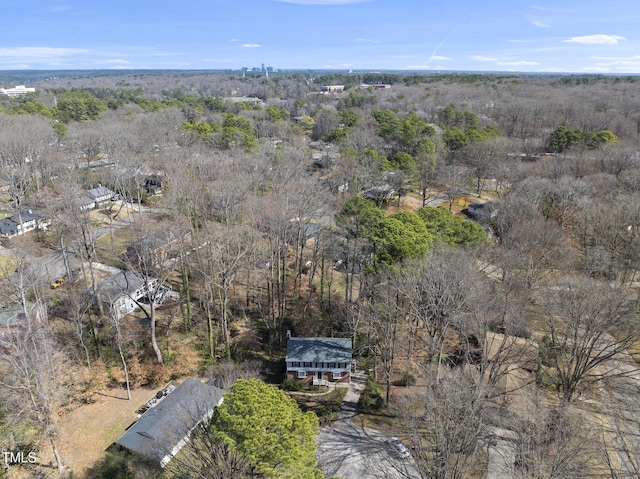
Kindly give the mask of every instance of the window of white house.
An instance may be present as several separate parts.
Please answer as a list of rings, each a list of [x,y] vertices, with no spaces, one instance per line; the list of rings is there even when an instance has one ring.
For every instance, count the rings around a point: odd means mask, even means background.
[[[310,367],[308,368],[312,367],[312,363],[310,362],[304,362],[304,367]]]
[[[336,363],[332,362],[328,363],[328,368],[336,368]]]
[[[307,372],[305,371],[297,371],[297,378],[306,378],[307,376]]]
[[[291,367],[295,368],[300,367],[300,362],[292,362],[292,363]]]
[[[332,379],[341,379],[343,373],[334,371],[333,373],[332,371]]]

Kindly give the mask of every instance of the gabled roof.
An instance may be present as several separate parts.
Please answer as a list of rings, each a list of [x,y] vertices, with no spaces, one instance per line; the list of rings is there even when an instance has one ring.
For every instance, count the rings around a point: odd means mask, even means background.
[[[343,338],[307,338],[296,337],[289,339],[287,344],[286,361],[307,362],[352,362],[352,344],[351,339]]]
[[[24,223],[34,220],[38,220],[44,218],[41,214],[32,210],[23,210],[18,214],[16,214],[10,217],[5,219],[17,224]]]
[[[96,199],[106,197],[111,197],[115,195],[115,193],[111,190],[99,184],[97,187],[90,190],[88,192],[89,197],[92,198]]]
[[[189,433],[202,421],[210,417],[214,408],[222,402],[224,390],[188,377],[174,391],[170,393],[155,406],[148,409],[115,443],[125,448],[161,462],[166,463],[188,439]]]
[[[124,295],[131,294],[143,287],[145,284],[145,276],[134,271],[129,270],[127,271],[121,271],[102,281],[96,287],[98,293],[106,299],[112,301]],[[154,278],[149,277],[147,281],[152,282]]]

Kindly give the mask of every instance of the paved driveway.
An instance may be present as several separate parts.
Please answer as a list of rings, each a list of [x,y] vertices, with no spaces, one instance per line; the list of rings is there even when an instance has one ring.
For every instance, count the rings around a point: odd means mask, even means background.
[[[388,436],[384,433],[376,430],[358,425],[354,420],[357,403],[360,393],[364,388],[365,378],[359,377],[354,377],[345,398],[337,421],[330,425],[321,428],[321,433],[317,439],[317,457],[327,478],[336,477],[343,479],[379,479],[420,478],[411,463],[411,459],[404,460],[391,455],[389,451],[385,448],[384,441]]]

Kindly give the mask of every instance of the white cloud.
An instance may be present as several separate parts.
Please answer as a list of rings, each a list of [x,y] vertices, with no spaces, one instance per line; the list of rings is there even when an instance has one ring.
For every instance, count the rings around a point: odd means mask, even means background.
[[[435,56],[430,57],[429,61],[437,60],[446,61],[452,60],[453,59],[448,57],[437,55],[433,55]]]
[[[131,62],[127,60],[121,59],[111,59],[107,60],[104,60],[104,63],[119,64],[131,64]]]
[[[498,61],[497,64],[501,66],[535,66],[540,64],[538,62],[530,61]]]
[[[5,65],[0,65],[0,70],[18,70],[29,69],[31,65],[23,64],[7,64]]]
[[[203,58],[202,61],[212,63],[231,63],[235,61],[236,60],[231,59],[227,59],[209,58]]]
[[[0,49],[0,58],[40,59],[50,59],[53,57],[65,57],[90,52],[90,50],[84,49],[63,48],[47,47],[5,47]]]
[[[533,25],[542,28],[546,28],[548,29],[552,27],[548,24],[538,21],[533,20],[532,23]]]
[[[640,55],[633,55],[635,56],[627,57],[604,57],[596,56],[592,57],[593,59],[598,60],[613,61],[611,62],[621,61],[626,62],[624,61],[635,62],[640,62]]]
[[[420,58],[420,55],[410,54],[412,55],[406,54],[402,54],[404,55],[393,55],[392,58],[397,59],[409,59]]]
[[[246,43],[248,44],[243,44],[243,47],[248,48],[260,48],[261,46],[260,44],[252,43]]]
[[[356,38],[356,42],[363,43],[368,43],[379,44],[380,42],[379,40],[375,40],[362,38],[358,38],[357,40]]]
[[[422,64],[419,64],[415,65],[408,65],[400,69],[407,70],[428,70],[439,69],[438,67],[434,67],[427,65]]]
[[[343,5],[359,3],[370,1],[371,0],[275,0],[284,3],[304,5]]]
[[[474,55],[472,58],[472,60],[485,62],[496,62],[499,60],[498,59],[481,55]]]
[[[634,55],[629,57],[591,57],[598,62],[591,68],[598,69],[598,71],[608,71],[617,72],[634,73],[640,71],[640,55]]]
[[[598,34],[594,34],[596,35],[577,36],[567,40],[563,40],[563,42],[585,44],[589,45],[598,44],[606,44],[610,45],[617,44],[621,40],[626,40],[626,38],[621,36],[616,35]]]

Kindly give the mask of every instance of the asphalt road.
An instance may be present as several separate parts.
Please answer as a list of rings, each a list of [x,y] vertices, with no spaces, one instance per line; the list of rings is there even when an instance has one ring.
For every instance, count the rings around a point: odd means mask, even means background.
[[[401,459],[395,456],[385,446],[384,442],[388,436],[379,431],[359,425],[354,421],[357,403],[360,393],[364,388],[365,378],[354,377],[345,398],[337,421],[330,425],[321,428],[321,433],[317,439],[317,457],[326,477],[336,477],[342,479],[380,479],[421,478],[413,467],[411,459]]]

